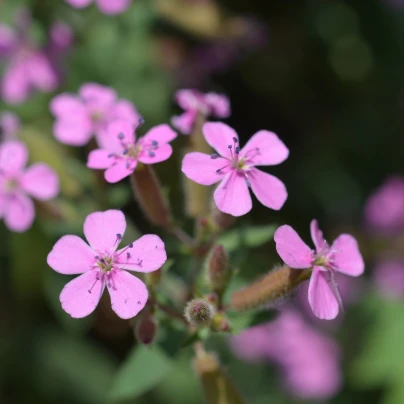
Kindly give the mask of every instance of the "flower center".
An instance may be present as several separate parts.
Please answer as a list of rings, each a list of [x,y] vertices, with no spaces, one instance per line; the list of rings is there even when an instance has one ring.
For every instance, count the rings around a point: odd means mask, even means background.
[[[91,114],[91,118],[94,123],[98,123],[102,121],[104,118],[104,113],[100,111],[93,111]]]
[[[97,262],[96,263],[97,266],[100,270],[101,271],[105,273],[108,273],[112,271],[114,267],[114,261],[113,257],[109,256],[99,257],[98,255],[96,258]]]
[[[10,178],[5,181],[4,189],[6,193],[10,193],[14,191],[18,188],[19,184],[18,180],[14,178]]]

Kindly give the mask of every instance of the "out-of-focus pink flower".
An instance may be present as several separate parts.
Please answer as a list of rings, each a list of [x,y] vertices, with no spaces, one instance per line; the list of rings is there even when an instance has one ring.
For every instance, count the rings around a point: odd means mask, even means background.
[[[126,270],[147,273],[159,269],[165,262],[167,257],[163,241],[156,235],[145,235],[127,246],[117,251],[119,245],[126,228],[126,221],[123,213],[118,210],[110,210],[103,212],[95,212],[87,216],[84,225],[84,234],[87,240],[88,244],[75,235],[65,235],[54,246],[47,259],[48,265],[57,272],[68,275],[82,274],[68,283],[61,292],[60,299],[63,309],[74,318],[82,318],[93,312],[100,300],[106,285],[110,295],[112,308],[119,317],[126,319],[136,316],[144,307],[148,298],[148,292],[145,284],[136,277],[129,274]]]
[[[63,52],[67,50],[72,46],[74,38],[73,32],[69,25],[60,21],[58,21],[53,23],[50,29],[50,41],[49,45],[51,46],[51,51],[58,52]]]
[[[14,104],[18,104],[24,102],[30,95],[33,90],[45,92],[50,92],[56,89],[60,80],[56,66],[61,54],[69,48],[67,41],[67,36],[71,38],[72,32],[68,33],[69,29],[67,25],[63,25],[64,34],[61,33],[62,25],[56,27],[59,33],[55,33],[55,25],[51,29],[51,33],[49,42],[42,50],[37,44],[33,43],[29,33],[31,26],[31,19],[29,14],[26,10],[22,10],[17,16],[14,29],[0,23],[0,56],[5,62],[5,68],[3,76],[0,83],[1,96],[7,103]],[[63,45],[60,41],[64,41]]]
[[[374,267],[373,276],[373,280],[379,292],[384,296],[388,298],[397,299],[404,297],[404,260],[396,258],[388,258],[384,259],[380,259]]]
[[[108,124],[117,119],[124,119],[133,124],[139,123],[140,116],[133,104],[127,100],[118,99],[116,92],[111,88],[93,83],[88,83],[81,86],[78,95],[67,93],[60,94],[53,99],[50,105],[50,110],[56,119],[53,129],[55,137],[61,142],[69,145],[78,146],[85,145],[95,133],[97,142],[101,147],[103,143],[103,139],[107,136],[106,131]]]
[[[181,108],[185,111],[182,115],[172,117],[172,125],[177,129],[184,134],[189,134],[192,130],[198,114],[202,114],[206,117],[212,116],[220,118],[225,118],[231,115],[229,98],[221,94],[213,93],[202,94],[196,90],[180,90],[176,92],[175,97],[176,101]]]
[[[2,142],[16,139],[18,131],[20,130],[20,121],[16,115],[10,112],[4,112],[0,114],[0,142]]]
[[[105,178],[108,182],[113,183],[117,182],[130,175],[136,168],[138,161],[144,164],[154,164],[168,159],[172,153],[172,148],[169,144],[177,135],[169,126],[164,124],[155,127],[150,130],[142,137],[136,139],[135,134],[135,129],[131,122],[124,120],[116,120],[109,125],[107,135],[103,140],[103,145],[101,149],[96,149],[89,153],[87,167],[95,169],[106,169],[105,174]]]
[[[337,284],[335,280],[335,272],[340,272],[347,275],[354,276],[358,276],[362,274],[364,270],[364,263],[356,241],[351,235],[343,234],[336,239],[330,247],[326,242],[316,220],[311,221],[311,234],[316,250],[312,250],[306,245],[293,228],[287,225],[282,226],[277,229],[274,235],[277,252],[285,263],[292,268],[298,269],[313,268],[309,285],[308,296],[309,302],[315,316],[321,319],[334,319],[338,314],[339,308],[342,304]]]
[[[251,328],[232,338],[231,345],[234,353],[244,360],[253,362],[272,361],[278,364],[282,371],[285,388],[292,392],[297,397],[308,400],[321,400],[330,398],[337,393],[341,385],[341,372],[339,366],[339,348],[332,339],[310,326],[297,312],[289,308],[283,311],[277,319],[270,323]]]
[[[94,2],[100,10],[102,12],[105,14],[112,15],[121,13],[125,11],[131,4],[132,0],[95,0]],[[83,8],[89,6],[94,0],[64,0],[72,6],[76,8]]]
[[[190,179],[202,185],[212,185],[221,181],[214,193],[214,199],[217,206],[221,211],[234,216],[240,216],[249,212],[253,206],[249,190],[249,186],[257,198],[263,205],[275,210],[280,210],[287,198],[287,192],[285,186],[279,179],[256,168],[261,165],[276,165],[287,159],[289,151],[276,134],[263,130],[256,133],[241,150],[240,148],[237,134],[232,128],[222,123],[206,123],[203,127],[203,133],[208,144],[218,152],[211,155],[197,152],[189,153],[184,157],[182,164],[182,171]]]
[[[396,176],[392,176],[385,181],[369,198],[365,207],[365,218],[367,223],[371,229],[388,233],[393,233],[399,231],[404,230],[404,177]]]
[[[43,201],[51,199],[57,195],[59,191],[59,180],[57,174],[50,167],[43,163],[36,163],[25,169],[28,158],[28,150],[22,142],[16,141],[9,141],[0,145],[0,218],[4,218],[6,226],[11,230],[17,232],[22,232],[27,230],[31,226],[35,216],[35,211],[33,202],[30,197]]]

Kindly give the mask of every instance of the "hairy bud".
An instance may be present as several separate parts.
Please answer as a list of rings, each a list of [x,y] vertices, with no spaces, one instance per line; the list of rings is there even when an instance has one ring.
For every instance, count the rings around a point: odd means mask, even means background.
[[[273,303],[288,296],[299,284],[310,278],[312,269],[300,270],[293,269],[285,265],[281,266],[281,267],[274,269],[265,275],[244,288],[233,293],[231,300],[231,306],[238,311],[241,311],[256,308],[266,304]]]
[[[223,289],[227,282],[229,274],[228,268],[229,264],[229,259],[228,255],[226,251],[222,245],[215,245],[211,250],[206,261],[206,272],[208,281],[211,287],[216,291],[220,291]]]
[[[204,299],[193,299],[187,303],[185,308],[184,315],[186,319],[191,325],[202,326],[206,326],[210,325],[212,319],[215,313],[214,307]]]
[[[151,344],[155,339],[157,332],[158,325],[157,322],[149,309],[144,309],[143,311],[137,319],[135,325],[135,336],[138,342],[142,344],[147,345]]]
[[[172,223],[172,218],[168,203],[162,192],[162,190],[157,177],[151,165],[139,165],[138,166],[131,176],[131,184],[134,195],[148,220],[152,223],[164,227],[170,227]]]

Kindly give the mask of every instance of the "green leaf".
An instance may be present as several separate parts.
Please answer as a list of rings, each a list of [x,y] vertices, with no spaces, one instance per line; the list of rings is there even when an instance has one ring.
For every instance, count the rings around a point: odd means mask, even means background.
[[[149,347],[142,345],[136,346],[117,373],[115,378],[109,395],[111,399],[115,401],[132,399],[142,394],[151,389],[164,378],[172,367],[172,362],[163,352],[158,346],[153,346]]]
[[[276,225],[267,225],[263,226],[250,226],[243,228],[238,228],[230,231],[221,236],[218,240],[218,243],[223,245],[229,252],[237,250],[241,246],[252,248],[259,247],[272,240],[274,233],[276,229]]]

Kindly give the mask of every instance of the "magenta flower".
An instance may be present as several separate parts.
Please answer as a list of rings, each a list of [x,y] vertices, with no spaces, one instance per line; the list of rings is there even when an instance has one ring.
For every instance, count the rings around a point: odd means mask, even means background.
[[[125,11],[131,4],[131,0],[95,0],[95,3],[102,13],[112,15],[121,13]],[[83,8],[89,6],[94,0],[64,0],[72,6],[76,8]]]
[[[35,211],[34,204],[30,197],[34,198],[41,201],[49,200],[57,195],[59,191],[59,182],[58,177],[52,168],[43,163],[36,163],[25,169],[28,158],[28,151],[25,145],[19,141],[10,141],[0,145],[0,218],[4,218],[6,226],[11,230],[17,232],[22,232],[27,230],[31,226],[35,216]]]
[[[213,93],[202,94],[196,90],[180,90],[176,92],[175,97],[176,101],[181,108],[185,110],[184,114],[172,117],[172,125],[177,129],[184,134],[190,134],[194,126],[194,123],[199,113],[205,116],[205,117],[212,116],[220,118],[225,118],[230,116],[230,103],[228,98],[224,95]]]
[[[404,260],[397,258],[387,258],[383,259],[380,259],[375,265],[373,273],[373,280],[379,293],[385,297],[391,299],[402,299],[404,296]]]
[[[404,230],[404,178],[399,176],[392,176],[385,181],[369,198],[365,207],[365,219],[370,228],[374,230],[381,231],[385,233],[393,233]]]
[[[145,284],[138,278],[130,274],[125,270],[147,273],[160,269],[167,259],[164,243],[157,235],[145,235],[127,246],[117,250],[126,228],[126,221],[123,213],[118,210],[110,210],[103,212],[95,212],[88,215],[83,226],[85,236],[89,245],[76,235],[65,235],[57,241],[47,258],[48,265],[57,272],[68,275],[81,274],[65,286],[60,295],[60,299],[63,309],[74,318],[82,318],[92,313],[99,302],[106,286],[110,295],[112,308],[119,317],[126,320],[135,316],[144,308],[148,298],[148,292]]]
[[[51,55],[47,53],[46,48],[41,49],[37,44],[33,43],[29,31],[32,24],[29,14],[25,10],[21,10],[16,19],[15,28],[13,29],[0,23],[0,57],[5,60],[5,68],[3,76],[0,83],[2,97],[7,103],[14,104],[19,104],[26,100],[34,90],[45,92],[50,92],[56,89],[59,82],[59,78],[57,72],[54,67]],[[50,42],[47,46],[50,47],[52,43],[52,36]]]
[[[93,83],[88,83],[81,86],[79,90],[79,95],[64,93],[57,96],[53,99],[50,105],[51,111],[55,117],[56,121],[53,128],[55,137],[61,142],[70,145],[79,146],[85,145],[89,140],[95,133],[98,144],[102,146],[108,124],[114,120],[119,119],[125,119],[134,124],[138,123],[140,116],[132,103],[126,100],[119,100],[115,91],[111,88]]]
[[[17,116],[10,112],[4,112],[0,114],[0,142],[12,140],[16,139],[18,131],[20,130],[20,122]]]
[[[114,183],[119,181],[133,173],[136,167],[138,162],[145,164],[154,164],[168,159],[172,153],[172,148],[168,143],[174,139],[177,135],[169,126],[164,124],[155,127],[150,130],[142,137],[136,139],[134,126],[129,121],[123,120],[116,120],[109,125],[108,130],[108,135],[105,139],[103,148],[94,150],[88,155],[87,167],[94,169],[106,169],[105,174],[105,178],[109,183]]]
[[[279,366],[282,372],[284,387],[293,395],[305,400],[325,400],[334,396],[341,386],[341,371],[339,365],[339,358],[340,354],[338,346],[331,338],[309,325],[297,311],[287,308],[281,312],[280,316],[272,322],[248,329],[231,339],[232,349],[236,355],[249,362],[274,362]]]
[[[337,315],[342,304],[335,278],[335,272],[340,272],[344,274],[357,277],[362,274],[364,270],[364,263],[355,238],[347,234],[343,234],[338,237],[330,247],[324,239],[323,235],[319,228],[316,220],[311,221],[311,236],[316,249],[315,251],[311,250],[302,240],[292,227],[284,225],[277,229],[274,236],[277,252],[285,263],[292,268],[298,269],[313,268],[309,285],[308,296],[309,302],[315,316],[321,319],[334,319]]]
[[[252,202],[249,190],[250,186],[257,199],[265,206],[277,210],[281,209],[287,198],[287,192],[285,186],[279,179],[256,168],[261,165],[276,165],[284,161],[288,157],[289,151],[276,134],[263,130],[256,133],[241,150],[240,148],[237,134],[232,128],[222,123],[206,123],[203,127],[203,133],[208,144],[216,150],[218,154],[209,155],[197,152],[189,153],[184,157],[182,164],[182,171],[190,179],[200,184],[208,186],[221,181],[214,193],[214,199],[217,206],[220,210],[234,216],[242,216],[252,209]]]

